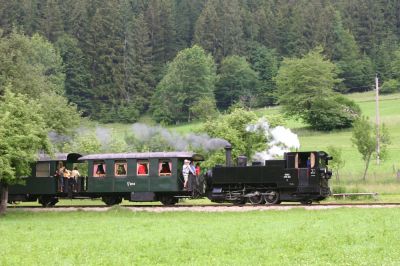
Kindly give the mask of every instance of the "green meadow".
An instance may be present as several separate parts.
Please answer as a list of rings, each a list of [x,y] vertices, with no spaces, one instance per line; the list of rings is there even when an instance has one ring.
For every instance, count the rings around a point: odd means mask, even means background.
[[[210,213],[204,212],[170,212],[160,213],[134,212],[118,208],[114,208],[105,212],[26,212],[10,210],[6,216],[0,218],[0,265],[400,265],[400,232],[398,222],[400,215],[400,208],[362,209],[343,208],[326,210],[311,210],[299,209],[284,211],[265,211]]]

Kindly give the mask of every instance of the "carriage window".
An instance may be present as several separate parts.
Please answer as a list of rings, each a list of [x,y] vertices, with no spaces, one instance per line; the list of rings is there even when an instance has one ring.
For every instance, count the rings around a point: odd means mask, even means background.
[[[127,174],[127,162],[125,161],[116,161],[114,165],[114,170],[115,176],[126,176]]]
[[[96,177],[104,177],[105,175],[106,170],[106,166],[104,162],[105,161],[96,161],[98,162],[94,162],[93,167],[93,176]]]
[[[138,161],[137,166],[137,175],[141,176],[148,175],[149,167],[149,163],[146,159],[146,161]]]
[[[170,161],[160,160],[159,163],[159,175],[162,176],[169,176],[171,175],[172,163]]]
[[[50,163],[48,162],[40,162],[36,164],[36,177],[46,177],[50,176]]]

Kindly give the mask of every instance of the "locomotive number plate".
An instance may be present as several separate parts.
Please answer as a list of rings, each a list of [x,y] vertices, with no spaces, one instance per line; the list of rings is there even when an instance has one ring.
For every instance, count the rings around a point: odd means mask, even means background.
[[[289,173],[285,173],[283,177],[283,178],[287,180],[290,179],[291,179],[291,175]]]

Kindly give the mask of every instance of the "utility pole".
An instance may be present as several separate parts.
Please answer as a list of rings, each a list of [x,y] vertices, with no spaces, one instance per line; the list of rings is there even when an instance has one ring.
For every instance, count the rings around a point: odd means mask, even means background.
[[[379,83],[378,76],[376,73],[375,82],[375,92],[376,110],[376,151],[377,155],[376,160],[377,165],[381,164],[380,163],[380,124],[379,105]]]

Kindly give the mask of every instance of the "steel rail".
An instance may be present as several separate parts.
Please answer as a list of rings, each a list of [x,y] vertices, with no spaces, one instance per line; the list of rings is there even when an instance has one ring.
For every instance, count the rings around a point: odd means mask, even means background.
[[[330,206],[344,207],[353,206],[399,206],[400,208],[400,203],[368,203],[364,202],[362,203],[325,203],[303,204],[298,203],[276,204],[245,204],[241,205],[231,204],[193,204],[161,205],[152,204],[138,205],[126,205],[126,204],[110,206],[104,205],[58,205],[49,207],[37,206],[10,205],[6,208],[13,209],[39,209],[41,208],[46,209],[69,208],[89,209],[90,208],[110,208],[114,207],[131,208],[172,208],[205,207],[212,207],[216,208],[225,207],[240,207],[244,208],[265,207],[265,208],[272,207],[307,207]]]

